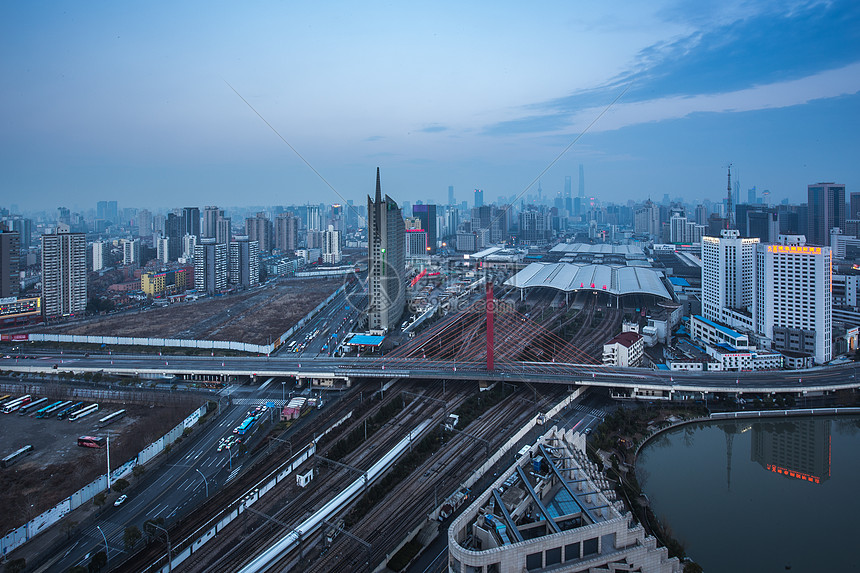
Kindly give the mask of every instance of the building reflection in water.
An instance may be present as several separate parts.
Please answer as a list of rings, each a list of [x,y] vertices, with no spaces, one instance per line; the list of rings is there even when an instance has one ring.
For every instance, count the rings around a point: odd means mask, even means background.
[[[751,460],[758,463],[767,470],[786,477],[818,484],[830,478],[831,447],[831,420],[822,417],[774,422],[753,423],[751,439]]]

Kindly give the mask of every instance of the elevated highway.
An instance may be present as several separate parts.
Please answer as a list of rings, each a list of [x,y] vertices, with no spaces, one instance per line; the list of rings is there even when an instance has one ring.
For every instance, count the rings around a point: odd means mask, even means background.
[[[496,381],[605,387],[643,397],[669,398],[678,393],[795,393],[831,392],[859,388],[854,363],[799,371],[723,372],[679,373],[637,368],[625,369],[568,363],[514,362],[496,364],[492,371],[480,364],[440,360],[368,358],[322,358],[307,359],[288,357],[190,357],[180,356],[106,355],[90,356],[66,354],[43,355],[26,358],[0,358],[0,370],[39,374],[100,372],[105,375],[153,377],[184,376],[291,377],[316,384],[337,383],[350,384],[352,380],[374,378],[386,379],[395,378],[433,380]]]

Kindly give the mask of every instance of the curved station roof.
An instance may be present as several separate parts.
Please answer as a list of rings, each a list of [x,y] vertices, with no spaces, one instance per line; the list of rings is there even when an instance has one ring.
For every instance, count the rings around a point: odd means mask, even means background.
[[[544,263],[536,262],[530,264],[505,282],[506,286],[521,288],[546,287],[569,292],[581,290],[605,291],[616,295],[647,294],[671,300],[672,298],[661,278],[662,272],[649,268],[600,265],[592,264],[583,265],[568,263]]]

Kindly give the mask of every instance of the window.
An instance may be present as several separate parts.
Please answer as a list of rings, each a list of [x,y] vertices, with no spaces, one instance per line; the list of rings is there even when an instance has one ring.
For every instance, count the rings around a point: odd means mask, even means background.
[[[593,555],[598,553],[598,549],[599,547],[598,542],[598,538],[594,538],[583,541],[583,556]]]
[[[580,543],[573,543],[565,546],[565,553],[564,558],[566,562],[581,558],[580,549]]]
[[[545,566],[549,567],[549,566],[561,563],[562,559],[562,554],[561,556],[562,547],[550,549],[546,550],[546,561]]]
[[[538,552],[526,556],[526,569],[530,571],[534,570],[541,569],[543,565],[542,562],[542,553]]]

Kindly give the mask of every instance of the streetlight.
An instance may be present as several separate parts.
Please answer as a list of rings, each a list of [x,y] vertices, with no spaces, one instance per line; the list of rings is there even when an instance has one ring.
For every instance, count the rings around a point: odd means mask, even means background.
[[[172,565],[171,546],[169,536],[169,532],[164,528],[156,524],[149,520],[149,525],[162,531],[165,533],[167,542],[168,567],[168,571],[172,572]]]
[[[196,469],[201,476],[203,478],[206,489],[206,496],[208,499],[208,482],[206,479],[204,474],[198,469]]]
[[[102,535],[104,540],[106,549],[105,553],[106,553],[107,566],[108,570],[110,570],[109,563],[109,550],[108,543],[106,537],[101,528],[98,524],[96,527]]]

